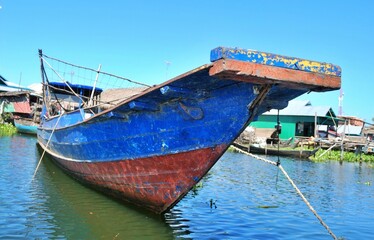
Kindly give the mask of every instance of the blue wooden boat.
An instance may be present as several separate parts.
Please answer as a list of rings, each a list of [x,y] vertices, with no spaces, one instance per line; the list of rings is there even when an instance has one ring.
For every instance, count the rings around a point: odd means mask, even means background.
[[[8,92],[0,93],[0,114],[5,113],[11,114],[13,122],[19,133],[24,133],[36,135],[37,133],[37,127],[39,124],[41,107],[40,102],[41,97],[40,95],[30,91],[14,91]]]
[[[34,122],[32,118],[25,118],[21,119],[14,119],[14,124],[16,128],[19,133],[24,133],[29,134],[36,135],[37,133],[38,124]]]
[[[62,78],[62,83],[50,81],[50,76],[46,72],[45,63],[52,59],[39,51],[44,87],[44,102],[41,125],[38,129],[38,143],[54,160],[62,169],[81,182],[112,196],[157,213],[163,213],[172,207],[205,175],[248,124],[260,114],[270,109],[281,109],[287,106],[288,101],[309,91],[326,91],[339,89],[341,71],[338,66],[249,50],[219,47],[211,51],[211,63],[192,70],[161,84],[142,89],[136,94],[118,101],[111,101],[105,108],[99,97],[106,92],[94,85],[72,84]],[[64,101],[68,95],[77,101],[68,108]],[[57,108],[50,107],[57,103]]]

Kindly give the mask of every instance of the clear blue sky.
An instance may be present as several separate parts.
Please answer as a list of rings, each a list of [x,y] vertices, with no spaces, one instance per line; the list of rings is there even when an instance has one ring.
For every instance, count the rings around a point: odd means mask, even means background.
[[[0,74],[9,80],[26,86],[35,82],[40,82],[39,62],[37,51],[41,47],[45,54],[88,67],[95,68],[102,63],[102,70],[136,80],[156,85],[166,80],[166,61],[171,61],[167,76],[172,77],[209,62],[209,51],[218,46],[245,48],[336,64],[342,67],[342,86],[344,93],[343,114],[360,117],[370,122],[374,116],[374,68],[372,59],[374,55],[374,1],[326,1],[322,0],[306,1],[253,1],[249,0],[225,1],[220,0],[208,1],[197,0],[181,1],[122,0],[110,1],[66,0],[62,1],[40,0],[0,0]],[[339,90],[327,93],[312,93],[298,98],[311,100],[312,105],[331,106],[337,115]]]

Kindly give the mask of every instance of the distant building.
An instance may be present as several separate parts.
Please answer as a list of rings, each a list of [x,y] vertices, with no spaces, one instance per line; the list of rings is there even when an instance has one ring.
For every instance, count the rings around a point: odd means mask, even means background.
[[[0,74],[0,92],[7,92],[18,91],[27,90],[31,90],[31,89],[24,87],[23,87],[19,85],[14,83],[7,80],[2,76]]]
[[[31,113],[30,103],[31,93],[28,91],[14,91],[12,92],[0,92],[0,114],[7,113],[11,113],[15,115],[20,115],[24,114],[27,115]]]
[[[362,134],[362,130],[364,129],[365,121],[359,118],[352,116],[339,116],[340,120],[341,119],[338,123],[338,127],[337,131],[339,135],[352,136],[361,136]]]
[[[326,138],[331,134],[336,136],[336,130],[334,126],[337,125],[338,119],[330,106],[312,106],[310,101],[291,100],[287,107],[279,111],[279,118],[281,125],[281,130],[280,139],[288,139],[298,137],[309,137],[314,136]],[[274,130],[277,123],[277,118],[278,110],[273,109],[267,112],[266,112],[258,117],[257,121],[252,122],[250,125],[256,129],[262,129],[262,133],[264,129]]]
[[[364,129],[363,128],[363,133],[366,138],[369,142],[374,142],[374,127],[373,125],[369,127],[368,127]]]

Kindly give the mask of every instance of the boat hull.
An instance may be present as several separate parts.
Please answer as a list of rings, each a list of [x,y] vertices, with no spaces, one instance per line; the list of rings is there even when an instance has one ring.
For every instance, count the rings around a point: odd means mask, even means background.
[[[249,145],[244,145],[234,142],[233,145],[234,146],[244,151],[246,151],[250,153],[266,155],[271,155],[289,157],[299,158],[303,159],[307,159],[318,151],[318,148],[311,150],[286,150],[282,149],[278,150],[277,148],[265,148],[257,147],[253,145],[247,146]]]
[[[15,118],[14,123],[14,124],[18,132],[21,133],[36,135],[37,134],[38,124],[37,124],[32,121],[32,119],[28,120],[16,120]]]
[[[172,96],[163,101],[159,101],[157,107],[158,111],[134,111],[123,105],[107,113],[86,120],[81,123],[65,127],[71,119],[82,116],[79,112],[72,113],[44,124],[38,131],[38,142],[53,158],[59,166],[72,176],[87,185],[107,194],[149,210],[156,213],[161,213],[168,210],[178,202],[209,170],[223,154],[232,141],[241,132],[251,115],[248,106],[255,97],[252,84],[225,80],[223,86],[221,80],[216,79],[212,84],[215,90],[215,83],[222,88],[218,91],[214,90],[202,97],[197,95],[175,100]],[[156,94],[160,95],[160,91],[156,89],[144,98],[150,98]],[[147,102],[147,100],[139,97],[138,101]],[[52,129],[57,124],[58,128]]]
[[[272,63],[258,63],[254,60],[260,56],[243,60],[243,53],[238,60],[221,58],[221,54],[212,54],[212,63],[197,68],[159,85],[153,86],[106,109],[99,109],[94,113],[95,109],[83,108],[52,117],[45,117],[38,129],[38,142],[53,158],[61,168],[77,179],[106,193],[157,213],[162,213],[173,206],[203,177],[250,122],[256,119],[258,115],[270,109],[281,109],[287,106],[289,101],[311,90],[322,91],[340,88],[340,76],[323,74],[324,67],[315,72],[294,70],[276,66]],[[50,113],[44,104],[43,113]],[[84,86],[68,84],[77,89]],[[83,90],[94,92],[85,86]]]
[[[99,163],[74,161],[58,156],[47,150],[53,159],[63,170],[74,178],[86,185],[119,199],[149,210],[156,213],[160,213],[164,212],[175,205],[209,170],[216,162],[226,149],[228,145],[221,145],[214,147],[195,150],[181,153],[146,158],[118,160],[120,161],[100,162]],[[46,149],[44,145],[41,145],[42,149]]]

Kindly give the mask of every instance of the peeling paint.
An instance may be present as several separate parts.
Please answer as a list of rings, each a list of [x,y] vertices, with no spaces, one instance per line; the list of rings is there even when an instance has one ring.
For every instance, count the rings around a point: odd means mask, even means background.
[[[327,63],[308,60],[280,55],[252,50],[232,48],[219,47],[211,51],[211,61],[214,62],[220,59],[233,59],[272,66],[304,71],[311,72],[321,73],[329,75],[337,76],[341,76],[341,68],[338,66],[333,64]]]

